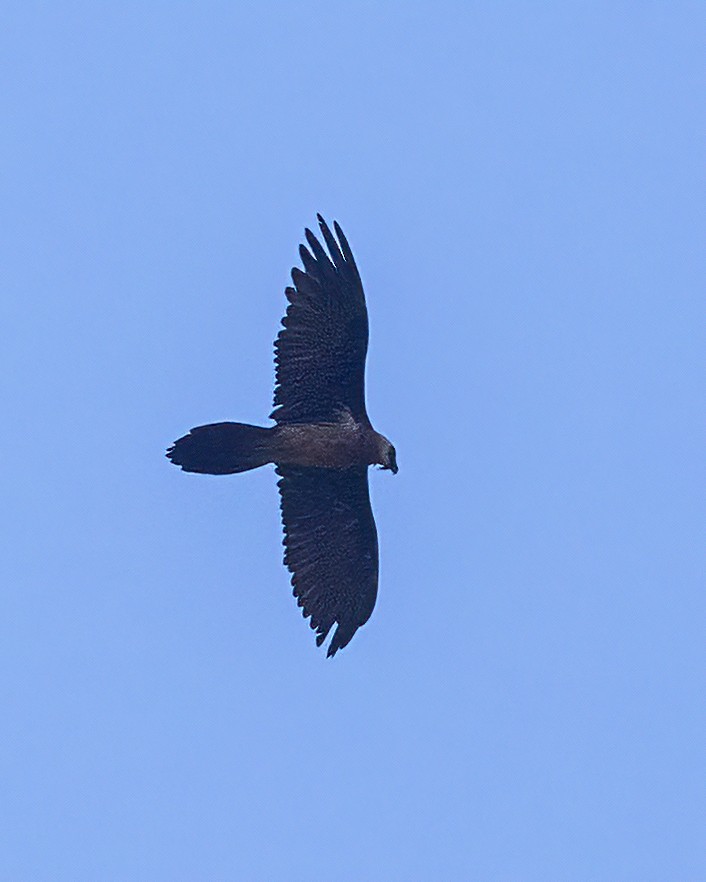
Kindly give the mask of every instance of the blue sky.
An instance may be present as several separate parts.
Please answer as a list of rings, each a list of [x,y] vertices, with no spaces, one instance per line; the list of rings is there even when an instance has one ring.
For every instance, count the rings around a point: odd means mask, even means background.
[[[3,527],[0,677],[2,692],[0,878],[10,880],[534,880],[703,880],[706,876],[703,352],[703,5],[698,3],[151,3],[6,3],[2,15],[2,247]],[[317,211],[343,223],[362,271],[371,317],[367,404],[375,425],[397,445],[400,474],[370,472],[381,550],[381,587],[376,612],[346,650],[327,662],[295,606],[284,569],[275,480],[271,468],[223,479],[182,474],[162,454],[191,425],[223,419],[263,422],[272,407],[272,348],[298,243]]]

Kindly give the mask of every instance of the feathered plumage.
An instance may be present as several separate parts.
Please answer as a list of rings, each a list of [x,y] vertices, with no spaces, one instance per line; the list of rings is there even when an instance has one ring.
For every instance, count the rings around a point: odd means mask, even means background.
[[[368,339],[368,318],[362,283],[349,245],[339,225],[334,223],[335,237],[319,214],[319,227],[328,252],[308,228],[304,233],[309,247],[299,246],[303,269],[292,269],[293,286],[284,290],[289,302],[275,345],[276,380],[273,417],[277,424],[269,429],[230,422],[197,427],[170,447],[166,456],[186,471],[214,474],[235,474],[273,461],[278,474],[285,547],[284,561],[291,573],[295,598],[321,643],[336,625],[327,653],[330,657],[348,644],[358,628],[368,620],[375,604],[378,582],[378,541],[368,491],[368,466],[376,463],[397,473],[396,453],[389,441],[373,429],[366,411],[364,378]]]

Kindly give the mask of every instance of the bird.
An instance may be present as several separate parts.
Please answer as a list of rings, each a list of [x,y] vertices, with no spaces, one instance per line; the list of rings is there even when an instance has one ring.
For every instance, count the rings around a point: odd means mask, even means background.
[[[265,427],[233,422],[219,422],[193,428],[166,450],[168,459],[186,472],[216,475],[235,474],[273,463],[277,474],[284,539],[284,563],[290,573],[294,597],[316,635],[316,646],[321,646],[336,626],[327,648],[327,658],[344,648],[373,612],[378,592],[379,554],[377,532],[370,501],[368,467],[376,465],[397,475],[398,469],[395,446],[373,428],[365,406],[365,369],[369,332],[367,306],[361,278],[351,248],[338,222],[333,222],[335,237],[321,214],[316,215],[324,246],[308,227],[299,250],[302,266],[291,269],[292,285],[284,288],[288,304],[275,344],[274,426]]]

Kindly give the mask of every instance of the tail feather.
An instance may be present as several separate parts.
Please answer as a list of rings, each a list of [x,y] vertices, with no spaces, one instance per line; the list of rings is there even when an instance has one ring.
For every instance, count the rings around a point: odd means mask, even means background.
[[[176,441],[167,451],[166,455],[174,464],[180,466],[184,471],[207,474],[230,474],[246,471],[272,462],[271,445],[272,429],[231,422],[223,422],[196,427],[186,435]]]

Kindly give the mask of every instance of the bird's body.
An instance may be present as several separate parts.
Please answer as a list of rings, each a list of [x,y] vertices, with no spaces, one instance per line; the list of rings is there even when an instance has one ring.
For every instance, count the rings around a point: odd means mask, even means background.
[[[329,657],[345,645],[372,613],[377,591],[378,571],[377,535],[368,494],[367,468],[374,463],[397,473],[395,449],[388,440],[373,429],[365,409],[364,370],[368,339],[368,320],[362,285],[350,248],[338,224],[334,225],[338,242],[319,215],[319,224],[329,255],[308,229],[305,236],[312,251],[299,247],[305,270],[291,270],[295,287],[285,289],[289,304],[275,347],[277,370],[274,417],[276,425],[268,428],[230,422],[210,424],[193,429],[171,447],[166,455],[186,471],[210,474],[233,474],[274,462],[278,474],[285,539],[285,563],[291,571],[294,593],[322,643],[334,623],[337,627],[328,650]]]
[[[279,465],[344,469],[352,466],[382,464],[385,451],[390,442],[368,425],[358,423],[348,413],[335,423],[299,424],[283,424],[267,428],[238,423],[218,423],[197,427],[177,442],[180,450],[169,457],[186,471],[209,474],[232,474],[270,463]],[[219,469],[213,461],[217,455],[222,465]]]
[[[371,465],[381,462],[381,451],[388,442],[370,427],[357,423],[349,416],[336,423],[324,424],[284,424],[273,429],[275,446],[277,450],[275,460],[278,464],[309,467],[344,468],[362,464]]]

